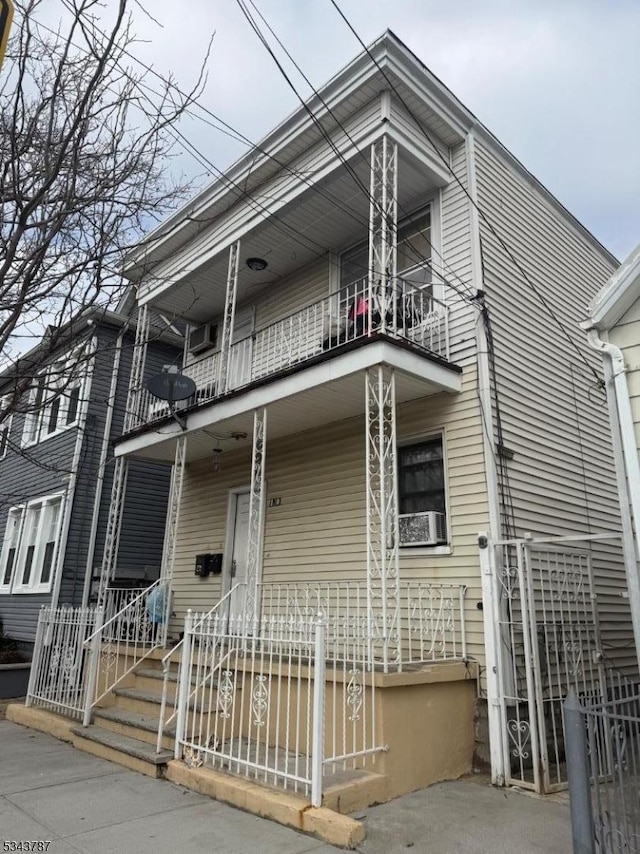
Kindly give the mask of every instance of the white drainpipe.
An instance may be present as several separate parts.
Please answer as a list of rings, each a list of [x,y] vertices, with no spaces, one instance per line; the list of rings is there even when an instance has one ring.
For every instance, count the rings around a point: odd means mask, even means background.
[[[104,480],[114,411],[122,349],[123,339],[128,329],[128,323],[120,333],[116,341],[115,350],[106,416],[96,482],[96,488],[87,554],[82,602],[83,607],[87,606],[89,600],[98,527]]]
[[[627,582],[637,655],[640,661],[640,579],[637,538],[640,521],[640,465],[623,353],[620,348],[599,338],[596,328],[587,329],[588,342],[593,349],[602,353],[610,412],[612,439],[619,492],[621,497],[621,510]],[[609,394],[613,378],[613,395]]]

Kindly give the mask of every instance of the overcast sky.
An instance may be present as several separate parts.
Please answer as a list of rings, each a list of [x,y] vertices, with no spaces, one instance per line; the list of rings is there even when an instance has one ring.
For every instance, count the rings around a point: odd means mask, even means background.
[[[640,0],[340,0],[340,5],[366,43],[372,41],[387,28],[391,28],[478,118],[621,260],[640,240]],[[255,142],[297,106],[296,98],[242,16],[235,0],[154,0],[149,6],[162,28],[136,14],[140,34],[148,41],[137,46],[137,53],[154,64],[159,73],[173,72],[183,87],[192,81],[198,59],[204,53],[209,35],[215,31],[209,67],[209,82],[201,101]],[[253,0],[315,85],[320,86],[359,52],[359,45],[328,0]],[[219,168],[227,167],[244,149],[200,122],[187,120],[183,127],[186,136]],[[186,158],[180,160],[187,170],[202,171]],[[310,91],[292,71],[305,94]]]

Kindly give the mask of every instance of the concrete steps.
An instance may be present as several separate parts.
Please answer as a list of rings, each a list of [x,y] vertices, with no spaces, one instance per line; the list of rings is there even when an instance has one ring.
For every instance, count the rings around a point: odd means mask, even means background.
[[[172,751],[166,750],[160,753],[156,752],[155,746],[127,736],[108,730],[96,725],[92,725],[86,728],[82,727],[75,727],[70,730],[74,736],[74,745],[88,753],[156,778],[164,776],[164,767],[173,757]]]
[[[162,776],[166,763],[173,755],[175,731],[175,720],[165,728],[162,741],[162,753],[156,754],[156,748],[164,681],[164,676],[159,660],[148,658],[131,674],[127,684],[112,690],[110,705],[94,708],[92,725],[87,728],[75,727],[74,736],[82,742],[81,747],[89,752],[151,776]],[[177,664],[168,673],[168,691],[165,718],[173,713],[178,680]],[[190,714],[200,708],[194,699],[189,705]],[[192,717],[188,714],[187,726]],[[195,678],[191,684],[195,686]]]

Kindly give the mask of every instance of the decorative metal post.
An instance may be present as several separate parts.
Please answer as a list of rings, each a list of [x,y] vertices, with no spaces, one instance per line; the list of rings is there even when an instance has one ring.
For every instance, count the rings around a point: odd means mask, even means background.
[[[185,616],[185,627],[183,639],[183,647],[181,657],[178,691],[176,727],[174,746],[174,758],[177,760],[181,758],[182,750],[182,744],[185,739],[185,733],[191,685],[192,651],[194,623],[194,616],[190,608]]]
[[[382,365],[368,370],[366,376],[366,504],[367,526],[367,589],[369,636],[374,638],[376,647],[381,644],[384,669],[387,673],[390,662],[401,665],[400,627],[399,623],[400,601],[398,504],[397,477],[395,377],[392,370]]]
[[[394,284],[397,271],[397,146],[386,134],[371,145],[370,204],[369,235],[369,267],[368,271],[369,293],[369,332],[372,331],[374,306],[380,314],[379,330],[384,332],[390,315],[392,325],[395,325],[395,313],[393,309],[393,296],[390,292]]]
[[[264,527],[264,512],[265,496],[264,492],[265,450],[267,415],[267,409],[263,409],[254,411],[254,421],[249,521],[247,556],[245,613],[248,624],[259,619],[258,587],[262,574],[262,551]]]
[[[169,499],[165,528],[161,569],[161,577],[164,583],[164,598],[165,612],[163,620],[161,644],[165,645],[171,609],[171,592],[176,549],[176,539],[180,510],[186,458],[187,437],[183,433],[177,440],[174,464],[172,470]]]
[[[141,410],[141,402],[146,361],[149,326],[149,314],[147,304],[143,304],[138,310],[135,342],[132,357],[132,361],[129,384],[129,390],[123,428],[123,432],[126,433],[139,426],[143,421]]]
[[[114,465],[113,478],[107,523],[98,594],[98,607],[105,608],[106,596],[106,590],[115,574],[125,499],[129,460],[125,457],[116,457]]]
[[[323,792],[324,738],[325,677],[326,667],[326,628],[324,617],[320,612],[317,617],[315,623],[314,666],[312,741],[312,778],[311,801],[313,807],[321,807]],[[346,691],[346,687],[344,684],[342,689]]]
[[[229,372],[231,345],[233,335],[237,289],[240,246],[239,240],[230,246],[226,293],[220,356],[220,372],[219,385],[224,392],[229,389]]]
[[[95,621],[90,646],[88,666],[88,674],[83,717],[83,727],[88,727],[91,722],[91,714],[96,693],[96,689],[98,674],[102,641],[102,629],[104,617],[104,613],[102,608],[96,609]]]

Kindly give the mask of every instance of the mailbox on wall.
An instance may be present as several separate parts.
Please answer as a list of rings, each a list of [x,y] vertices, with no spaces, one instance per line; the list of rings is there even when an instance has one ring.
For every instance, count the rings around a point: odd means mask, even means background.
[[[195,566],[195,575],[202,577],[206,577],[211,574],[215,575],[219,575],[222,571],[223,553],[209,553],[196,555]]]

